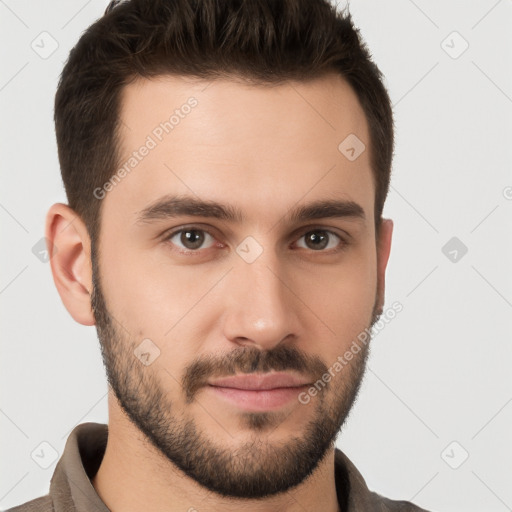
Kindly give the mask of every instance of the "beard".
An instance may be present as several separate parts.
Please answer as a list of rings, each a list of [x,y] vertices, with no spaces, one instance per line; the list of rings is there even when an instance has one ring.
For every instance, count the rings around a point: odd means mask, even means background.
[[[172,464],[203,487],[221,496],[234,498],[259,499],[285,492],[301,483],[310,476],[333,447],[337,436],[357,397],[365,371],[370,346],[366,343],[342,373],[333,377],[309,404],[300,407],[314,407],[314,411],[300,436],[288,436],[280,441],[271,439],[271,435],[287,417],[283,411],[257,412],[239,411],[240,427],[251,432],[251,437],[235,447],[216,444],[187,412],[185,407],[180,411],[169,397],[167,389],[158,378],[158,371],[153,367],[144,365],[134,354],[134,350],[140,343],[114,324],[115,320],[109,312],[102,292],[97,259],[92,248],[93,286],[91,301],[108,382],[126,416],[158,451]],[[318,357],[309,355],[295,348],[280,345],[271,350],[265,351],[252,347],[239,347],[222,356],[215,355],[199,356],[184,368],[180,384],[183,395],[182,403],[189,405],[197,401],[197,394],[210,378],[244,373],[295,370],[315,377],[315,382],[329,369]],[[375,303],[369,328],[374,325],[382,311],[377,313]]]

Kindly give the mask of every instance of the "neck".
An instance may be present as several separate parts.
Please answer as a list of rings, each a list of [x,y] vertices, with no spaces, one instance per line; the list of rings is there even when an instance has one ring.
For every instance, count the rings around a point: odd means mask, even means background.
[[[339,512],[334,475],[334,448],[331,448],[312,474],[296,487],[278,495],[262,499],[243,499],[223,497],[209,491],[187,476],[157,450],[121,411],[110,409],[109,420],[109,433],[106,450],[98,471],[91,481],[99,496],[108,508],[117,512],[137,512],[143,509],[149,509],[155,512],[175,512],[206,510],[213,512],[249,511],[263,512],[279,510],[285,512],[302,512],[306,510],[322,510],[326,512]]]

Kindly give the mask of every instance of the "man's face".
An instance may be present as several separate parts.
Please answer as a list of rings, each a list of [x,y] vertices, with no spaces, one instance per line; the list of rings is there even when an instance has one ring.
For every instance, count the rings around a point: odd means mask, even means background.
[[[254,498],[274,494],[296,485],[312,472],[329,450],[356,397],[364,371],[368,349],[365,345],[341,371],[333,372],[332,367],[377,316],[377,262],[373,204],[375,191],[367,149],[354,160],[338,149],[340,142],[353,133],[369,148],[369,136],[365,116],[352,90],[341,78],[332,76],[306,83],[289,83],[273,87],[251,86],[227,80],[204,82],[169,77],[133,82],[122,92],[120,165],[128,164],[103,200],[99,252],[95,256],[93,306],[108,377],[121,408],[164,456],[203,486],[222,495]],[[299,400],[331,368],[331,379],[309,401]],[[221,209],[183,206],[186,200],[221,204],[233,216],[220,214]],[[277,376],[290,380],[221,380],[229,376]],[[334,208],[306,209],[316,202],[341,202]]]

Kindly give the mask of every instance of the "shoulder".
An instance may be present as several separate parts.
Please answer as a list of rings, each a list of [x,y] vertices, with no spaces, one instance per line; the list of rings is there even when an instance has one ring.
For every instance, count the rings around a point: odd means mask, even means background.
[[[54,512],[53,502],[52,498],[48,495],[45,495],[9,509],[4,512]]]
[[[372,500],[372,511],[379,512],[430,512],[408,501],[396,500],[389,499],[382,496],[375,492],[370,492]]]
[[[345,453],[336,448],[335,453],[335,460],[336,476],[339,487],[338,495],[342,495],[348,492],[348,503],[347,507],[349,512],[362,510],[370,512],[430,512],[420,507],[419,507],[408,501],[390,499],[370,490],[367,485],[362,475]],[[341,485],[345,479],[348,479],[346,486]]]

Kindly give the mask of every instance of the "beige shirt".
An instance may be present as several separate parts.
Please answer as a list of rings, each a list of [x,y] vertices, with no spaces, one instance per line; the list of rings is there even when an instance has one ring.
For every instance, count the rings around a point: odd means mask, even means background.
[[[57,464],[51,480],[49,494],[32,500],[8,510],[5,512],[110,512],[93,487],[91,480],[98,470],[106,448],[108,429],[106,424],[87,422],[76,426],[68,437],[63,454]],[[344,453],[336,448],[335,457],[335,473],[336,489],[341,512],[428,512],[408,502],[389,500],[368,489],[362,476]]]

